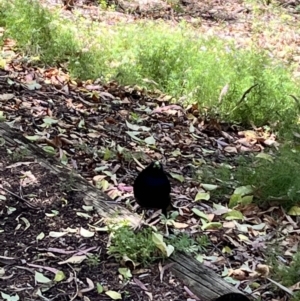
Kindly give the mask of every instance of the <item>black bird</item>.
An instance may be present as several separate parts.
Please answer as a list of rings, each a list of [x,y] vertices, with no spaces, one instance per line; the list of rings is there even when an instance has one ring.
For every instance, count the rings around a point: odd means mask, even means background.
[[[240,293],[230,293],[226,294],[214,300],[217,301],[250,301],[250,299],[244,295]]]
[[[140,172],[134,182],[133,189],[135,198],[138,204],[142,207],[147,208],[151,208],[162,209],[162,213],[167,217],[167,209],[170,204],[170,198],[171,186],[168,178],[164,171],[161,163],[157,161],[150,164],[150,165]]]

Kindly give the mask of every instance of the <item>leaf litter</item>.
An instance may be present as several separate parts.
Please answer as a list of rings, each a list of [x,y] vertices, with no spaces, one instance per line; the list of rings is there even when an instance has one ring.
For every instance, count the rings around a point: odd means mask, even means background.
[[[207,235],[212,245],[211,251],[200,254],[202,262],[243,287],[251,280],[250,274],[255,272],[255,266],[263,260],[265,247],[275,239],[277,235],[267,233],[281,226],[286,250],[294,253],[299,226],[286,217],[278,206],[262,213],[251,201],[244,205],[242,199],[253,191],[249,186],[237,187],[232,196],[238,196],[235,201],[227,198],[215,199],[210,196],[211,191],[218,189],[218,185],[200,182],[193,173],[205,165],[234,162],[234,156],[243,152],[240,146],[240,137],[246,131],[218,131],[207,122],[198,118],[188,119],[194,111],[181,109],[169,114],[169,102],[160,102],[149,92],[134,87],[120,87],[115,83],[103,84],[87,82],[75,83],[66,76],[60,87],[50,82],[54,73],[62,79],[64,75],[60,70],[52,71],[49,79],[47,70],[30,68],[17,73],[17,77],[11,78],[12,63],[6,67],[7,71],[1,71],[1,92],[15,95],[0,104],[8,123],[23,132],[24,136],[37,138],[32,140],[46,150],[48,145],[57,159],[79,173],[117,201],[131,208],[136,207],[132,191],[132,183],[138,172],[151,160],[162,160],[171,176],[173,205],[180,212],[175,220],[169,220],[168,225],[178,231],[185,232],[193,236]],[[14,274],[29,272],[24,281],[19,277],[19,288],[31,283],[28,293],[35,287],[29,279],[37,266],[42,276],[35,274],[39,284],[50,277],[62,279],[49,287],[48,296],[79,293],[90,297],[97,296],[96,287],[101,285],[106,295],[111,298],[118,298],[128,290],[133,299],[137,289],[119,282],[119,264],[106,255],[107,234],[96,232],[89,226],[98,222],[98,215],[90,209],[86,212],[80,203],[62,189],[58,179],[48,174],[37,162],[31,162],[22,151],[19,156],[8,155],[4,144],[1,148],[2,167],[1,172],[1,193],[5,198],[1,210],[4,220],[2,227],[1,240],[8,256],[25,262],[26,270],[14,265]],[[187,300],[186,292],[178,280],[173,279],[171,273],[166,276],[173,281],[165,286],[152,284],[158,272],[157,267],[151,267],[139,286],[143,292],[145,284],[153,296],[161,292],[172,299],[175,285],[180,300]],[[247,153],[264,149],[264,133],[252,131],[251,136],[260,137],[247,146]],[[40,88],[36,91],[29,89],[24,83],[29,69],[34,79],[38,77]],[[97,268],[86,265],[90,254],[100,256]],[[16,277],[9,278],[11,271],[6,270],[3,278],[9,288]],[[99,89],[98,99],[92,99],[89,93],[91,84]],[[167,245],[160,236],[160,247],[166,252],[173,252],[173,246]],[[26,204],[5,191],[17,193]],[[286,222],[280,225],[274,218],[274,214]],[[80,265],[80,272],[74,273],[73,264]],[[82,284],[76,290],[73,284],[80,279]],[[66,85],[70,86],[68,94],[61,90]],[[42,257],[47,265],[36,265]],[[102,91],[114,97],[100,97]],[[62,283],[65,277],[71,277],[67,285]],[[229,265],[226,254],[235,260]],[[134,130],[135,136],[125,134],[130,130]],[[225,150],[228,146],[235,148],[235,152]],[[15,243],[12,237],[18,238],[19,244]],[[9,289],[9,293],[16,293],[16,289]],[[226,142],[217,145],[217,139]],[[256,281],[265,282],[256,275]],[[147,137],[152,137],[153,141],[147,142]],[[189,130],[193,123],[193,131]]]
[[[116,201],[139,212],[133,197],[132,183],[138,172],[152,160],[163,160],[172,184],[172,202],[179,214],[167,224],[180,232],[185,232],[192,236],[207,235],[211,244],[205,252],[197,252],[197,258],[231,282],[247,292],[252,292],[249,285],[254,281],[265,287],[269,267],[261,268],[267,246],[279,241],[286,254],[295,254],[299,241],[299,225],[279,207],[275,206],[263,211],[253,204],[249,187],[238,187],[231,197],[211,197],[211,191],[219,188],[213,183],[203,183],[195,175],[205,165],[215,166],[224,163],[234,166],[236,156],[254,152],[262,156],[269,156],[261,151],[277,143],[275,136],[260,129],[248,130],[224,124],[217,120],[207,120],[199,115],[198,107],[192,105],[185,109],[179,105],[172,104],[169,96],[135,87],[122,87],[114,82],[103,85],[98,81],[75,82],[68,75],[56,68],[43,69],[20,65],[16,54],[0,73],[0,109],[6,121],[46,151],[93,183]],[[84,296],[91,299],[98,298],[101,292],[101,300],[126,300],[127,293],[132,300],[139,300],[139,294],[152,300],[187,300],[193,293],[160,264],[135,273],[132,280],[125,281],[131,271],[120,270],[120,264],[106,254],[108,237],[105,231],[94,231],[92,225],[105,229],[92,209],[83,208],[83,204],[63,189],[58,179],[48,173],[38,164],[27,158],[25,150],[9,150],[0,142],[1,169],[0,204],[1,226],[0,231],[3,252],[0,260],[4,267],[0,275],[6,294],[20,296],[25,300],[33,300],[42,295],[48,298],[63,298],[66,294],[74,299]],[[10,51],[14,44],[12,40],[6,40],[5,49]],[[162,248],[167,252],[172,250],[159,238]],[[293,215],[300,208],[292,208],[289,214]],[[266,291],[266,296],[272,296],[272,292]],[[257,294],[263,293],[259,288]],[[97,261],[93,266],[93,259]]]

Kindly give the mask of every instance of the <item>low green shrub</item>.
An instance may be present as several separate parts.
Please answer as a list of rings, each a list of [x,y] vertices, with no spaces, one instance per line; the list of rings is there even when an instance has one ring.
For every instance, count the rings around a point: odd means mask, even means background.
[[[238,49],[230,43],[219,38],[208,38],[201,36],[191,27],[184,23],[175,28],[161,22],[138,22],[134,24],[125,24],[107,25],[89,21],[83,18],[78,18],[73,22],[60,18],[56,12],[50,12],[33,0],[1,0],[1,22],[6,28],[6,35],[16,39],[20,48],[30,55],[39,55],[41,62],[47,64],[64,63],[72,76],[82,79],[93,79],[100,78],[104,81],[117,80],[122,84],[135,84],[151,89],[156,88],[175,97],[185,104],[198,103],[200,108],[208,109],[209,114],[216,114],[223,120],[242,123],[246,125],[253,123],[258,126],[268,123],[272,124],[280,120],[281,127],[287,128],[297,122],[298,115],[294,101],[288,94],[299,95],[298,85],[293,80],[287,66],[277,62],[263,51],[256,49]]]

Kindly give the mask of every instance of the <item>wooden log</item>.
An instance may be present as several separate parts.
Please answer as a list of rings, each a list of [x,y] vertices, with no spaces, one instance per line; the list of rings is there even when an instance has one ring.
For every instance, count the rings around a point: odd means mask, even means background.
[[[2,122],[0,125],[0,146],[4,144],[10,148],[16,149],[20,147],[26,148],[30,155],[40,164],[58,177],[63,182],[70,183],[70,187],[72,191],[76,191],[76,197],[81,198],[86,205],[93,205],[99,215],[103,218],[105,223],[116,222],[127,220],[132,227],[136,227],[140,222],[140,217],[115,202],[108,196],[104,193],[100,191],[83,178],[75,171],[73,171],[64,166],[57,160],[26,138],[18,131],[8,126],[8,124]],[[187,287],[197,296],[202,300],[207,301],[212,300],[223,294],[230,292],[240,292],[225,281],[214,272],[210,270],[191,256],[184,254],[176,254],[167,261],[174,263],[170,268],[175,275],[184,282]]]
[[[174,274],[185,283],[186,286],[197,296],[202,300],[213,300],[218,297],[224,294],[232,292],[242,293],[224,280],[217,274],[213,271],[206,267],[198,261],[193,257],[189,255],[181,253],[171,257],[169,261],[175,263],[171,269]]]
[[[29,153],[34,159],[51,173],[55,174],[60,179],[62,183],[68,183],[73,192],[76,192],[75,197],[76,198],[82,199],[85,205],[92,205],[97,211],[100,216],[103,217],[106,223],[112,223],[126,220],[132,227],[138,226],[140,221],[140,217],[121,206],[115,202],[107,195],[92,185],[82,177],[75,171],[71,170],[64,166],[52,156],[48,154],[38,146],[34,144],[29,140],[25,138],[22,134],[10,127],[5,123],[0,123],[0,137],[5,140],[5,144],[14,149],[20,148],[21,147],[26,148]]]

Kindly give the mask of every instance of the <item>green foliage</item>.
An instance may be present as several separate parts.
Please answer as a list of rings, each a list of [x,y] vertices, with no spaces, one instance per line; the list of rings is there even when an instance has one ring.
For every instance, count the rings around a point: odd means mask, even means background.
[[[101,9],[105,10],[110,9],[108,10],[114,11],[115,9],[115,5],[113,4],[108,3],[111,1],[105,0],[98,0],[99,5]]]
[[[136,233],[132,229],[128,227],[121,227],[114,231],[113,234],[111,244],[108,249],[108,253],[112,255],[119,260],[125,256],[129,257],[132,261],[136,263],[140,263],[145,266],[159,259],[165,258],[161,252],[154,243],[152,239],[152,228],[146,228]]]
[[[271,155],[266,154],[266,157],[258,158],[253,154],[237,157],[235,162],[230,164],[224,164],[217,167],[203,166],[201,169],[201,181],[205,183],[216,184],[220,187],[210,193],[217,196],[231,195],[236,187],[247,185],[251,185],[254,189],[254,201],[261,205],[266,206],[272,204],[279,204],[288,210],[293,206],[299,206],[300,186],[300,176],[298,171],[300,168],[300,147],[296,144],[290,144],[280,147],[278,151],[274,151]]]
[[[167,238],[167,243],[173,245],[175,249],[175,252],[180,251],[178,252],[195,253],[205,251],[209,243],[208,237],[205,235],[200,236],[195,239],[191,237],[186,233],[181,233],[178,235],[170,235],[168,239]]]
[[[300,272],[300,252],[297,252],[293,257],[291,264],[289,265],[278,260],[278,256],[280,253],[276,250],[268,253],[268,264],[270,264],[272,268],[271,267],[272,279],[273,279],[277,281],[283,285],[287,287],[293,286],[299,282]],[[300,299],[300,292],[295,292],[295,293],[292,298],[291,301],[296,301]]]
[[[16,162],[22,160],[23,160],[30,155],[30,153],[29,149],[25,146],[21,146],[20,148],[14,149],[14,151],[7,149],[7,152],[9,157],[11,161]]]
[[[287,286],[288,287],[293,285],[299,282],[300,272],[300,252],[299,252],[295,254],[291,263],[289,266],[285,265],[283,265],[280,271],[280,275],[282,280],[283,285]]]
[[[210,191],[210,194],[217,197],[218,196],[222,196],[223,199],[224,194],[230,194],[235,185],[234,186],[235,183],[232,177],[233,170],[232,172],[233,167],[228,164],[224,163],[218,166],[205,165],[201,166],[197,172],[197,176],[199,182],[213,184],[218,185],[218,189]]]
[[[286,133],[299,132],[298,122],[300,111],[296,100],[288,95],[298,95],[299,89],[285,66],[272,61],[264,52],[253,49],[243,50],[237,49],[231,44],[215,38],[206,39],[198,36],[190,27],[183,23],[177,28],[171,28],[164,24],[148,22],[128,25],[121,24],[108,28],[98,26],[79,19],[74,24],[66,20],[62,22],[57,15],[41,7],[37,1],[17,0],[12,1],[2,0],[0,5],[1,23],[6,26],[6,35],[17,40],[19,46],[29,55],[40,56],[42,63],[66,63],[72,75],[83,79],[100,77],[104,80],[116,79],[124,84],[137,84],[151,89],[155,87],[178,98],[185,96],[186,103],[197,102],[201,108],[208,107],[211,114],[216,114],[225,119],[249,124],[251,120],[257,125],[280,120],[279,129],[282,137],[289,137]],[[297,200],[300,182],[296,172],[299,162],[296,152],[282,150],[274,163],[260,160],[252,164],[240,164],[234,177],[243,185],[252,184],[258,189],[260,201],[264,201],[271,197],[283,197],[289,200],[287,206],[294,204]],[[217,177],[224,181],[218,183],[222,188],[222,194],[232,187],[231,170],[218,169]],[[228,83],[228,90],[219,102],[220,93]],[[212,172],[208,171],[200,176],[205,178]],[[256,84],[246,96],[245,91]]]
[[[279,151],[274,157],[272,163],[268,160],[260,158],[253,158],[252,164],[238,165],[237,170],[236,177],[238,181],[244,185],[253,185],[255,189],[257,198],[259,204],[276,202],[278,203],[287,209],[294,205],[299,204],[300,184],[300,176],[299,172],[300,164],[300,157],[299,150],[293,149],[289,147],[281,147]]]
[[[100,260],[99,255],[96,255],[95,254],[87,256],[87,260],[86,261],[88,266],[93,267],[98,266],[100,264]]]
[[[281,126],[289,128],[296,123],[298,117],[295,102],[288,94],[299,94],[298,84],[292,80],[291,73],[285,65],[277,63],[261,50],[255,49],[238,49],[227,41],[215,38],[204,38],[183,22],[176,29],[163,23],[151,22],[132,24],[118,24],[108,27],[77,18],[76,23],[61,19],[58,15],[40,7],[37,1],[19,0],[2,0],[4,4],[2,11],[2,22],[7,28],[6,34],[17,40],[20,47],[30,55],[39,55],[42,63],[65,63],[72,76],[84,79],[101,78],[105,81],[115,79],[124,84],[138,84],[149,89],[158,88],[163,92],[171,95],[178,99],[185,99],[185,103],[198,103],[200,108],[208,108],[210,114],[217,114],[222,119],[234,122],[240,122],[248,125],[251,121],[258,126],[270,122],[281,121]],[[220,98],[221,90],[228,85],[228,91]],[[255,85],[250,92],[245,94],[248,89]]]
[[[3,25],[7,28],[5,35],[13,38],[18,41],[18,46],[22,48],[26,53],[28,55],[37,56],[41,57],[42,62],[47,63],[64,62],[70,57],[77,56],[81,48],[78,42],[74,38],[74,29],[68,26],[68,22],[59,22],[58,18],[40,5],[36,0],[19,0],[9,1],[3,0],[1,12]]]
[[[196,102],[202,107],[214,108],[222,118],[247,124],[251,121],[258,125],[264,124],[269,121],[278,120],[278,113],[284,114],[289,108],[294,108],[295,104],[287,95],[292,91],[298,91],[292,80],[290,74],[283,65],[275,65],[265,53],[254,49],[250,50],[238,50],[233,46],[217,39],[210,39],[196,38],[188,34],[189,27],[184,25],[181,30],[174,31],[169,30],[161,31],[148,27],[143,29],[144,38],[140,37],[137,29],[136,35],[140,38],[133,44],[138,45],[138,49],[131,49],[134,53],[132,64],[123,64],[119,66],[119,81],[126,83],[142,83],[143,78],[154,80],[163,91],[176,97],[188,96],[188,102]],[[219,96],[222,90],[228,84],[228,91],[219,104]],[[290,122],[295,121],[296,115],[291,113],[289,117]],[[244,93],[255,84],[258,84],[243,98]]]
[[[111,230],[112,236],[111,244],[108,249],[108,253],[114,256],[117,260],[121,260],[125,256],[129,257],[134,263],[140,263],[144,266],[147,266],[157,260],[166,258],[152,240],[152,228],[145,228],[138,232],[135,232],[130,228],[126,226],[125,227],[121,227],[116,230]],[[185,233],[181,233],[178,235],[171,235],[166,239],[164,239],[166,244],[174,246],[175,252],[179,251],[183,252],[192,253],[203,252],[209,244],[208,237],[204,235],[194,238]]]
[[[231,195],[236,187],[247,185],[251,185],[254,189],[254,201],[260,206],[274,205],[279,204],[288,210],[293,206],[299,206],[300,186],[300,176],[298,171],[300,168],[300,148],[298,143],[290,143],[281,147],[277,152],[274,148],[273,151],[269,150],[270,154],[265,155],[260,158],[253,154],[247,154],[247,156],[238,156],[235,161],[228,164],[224,163],[218,167],[215,166],[203,165],[198,175],[203,183],[217,184],[219,188],[210,192],[215,197],[227,195]]]
[[[50,13],[40,7],[40,5],[35,1],[28,1],[28,5],[23,5],[25,1],[19,1],[17,0],[12,2],[8,1],[3,1],[1,7],[1,13],[3,17],[2,21],[3,25],[7,26],[8,34],[13,33],[14,38],[18,40],[22,44],[28,43],[32,46],[38,47],[39,43],[45,46],[50,45],[52,37],[49,25],[52,19]]]

